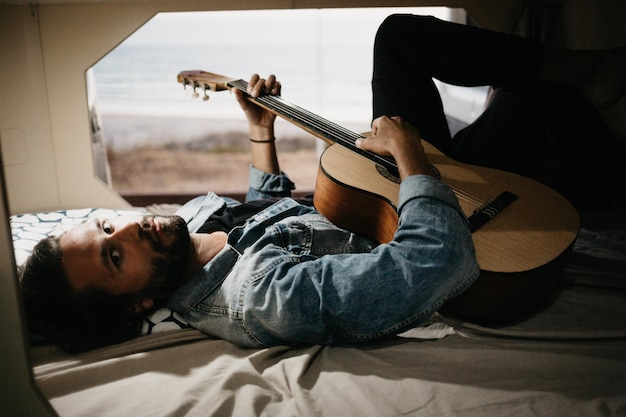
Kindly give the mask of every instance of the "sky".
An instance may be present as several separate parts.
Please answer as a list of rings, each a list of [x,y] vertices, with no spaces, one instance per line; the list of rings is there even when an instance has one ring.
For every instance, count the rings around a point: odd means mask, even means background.
[[[319,36],[333,37],[341,36],[344,42],[373,37],[372,32],[387,15],[400,11],[411,13],[429,14],[441,17],[446,17],[446,8],[362,8],[360,9],[319,9],[275,10],[220,11],[202,12],[173,12],[159,13],[125,41],[130,45],[170,45],[179,43],[181,38],[186,38],[189,45],[204,44],[212,40],[227,44],[240,44],[254,41],[254,34],[263,31],[265,39],[270,34],[274,45],[301,43],[315,43]],[[242,30],[234,30],[233,25],[239,25]],[[351,29],[342,31],[342,27]],[[228,37],[220,36],[228,33]],[[338,26],[337,21],[343,23]]]

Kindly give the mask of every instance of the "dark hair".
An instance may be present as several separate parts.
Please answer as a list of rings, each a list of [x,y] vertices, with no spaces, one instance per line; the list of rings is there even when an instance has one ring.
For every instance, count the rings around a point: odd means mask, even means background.
[[[59,344],[71,354],[124,341],[139,335],[145,314],[139,315],[130,311],[130,305],[137,300],[138,295],[130,295],[114,296],[99,290],[92,290],[77,292],[72,289],[63,270],[63,255],[58,237],[49,237],[40,241],[34,248],[32,254],[19,269],[19,280],[23,298],[28,330],[33,344],[50,343]]]

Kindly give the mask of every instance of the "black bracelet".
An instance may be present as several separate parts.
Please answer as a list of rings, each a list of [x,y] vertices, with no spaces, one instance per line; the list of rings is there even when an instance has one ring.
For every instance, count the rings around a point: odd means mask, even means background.
[[[250,142],[257,143],[268,143],[275,142],[275,137],[268,140],[257,140],[249,138]]]

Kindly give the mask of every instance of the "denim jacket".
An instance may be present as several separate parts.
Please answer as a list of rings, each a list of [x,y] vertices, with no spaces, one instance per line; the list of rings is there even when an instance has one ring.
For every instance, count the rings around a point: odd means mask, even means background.
[[[466,220],[450,188],[430,176],[416,175],[401,182],[398,207],[399,226],[392,242],[378,245],[375,241],[337,227],[311,207],[301,205],[289,198],[283,199],[249,219],[244,225],[231,231],[224,249],[189,281],[176,291],[168,301],[169,307],[183,315],[190,325],[209,335],[247,347],[263,347],[277,345],[354,343],[402,331],[428,319],[446,300],[467,288],[478,275],[479,270]],[[197,230],[211,214],[225,205],[238,203],[210,193],[186,203],[178,213],[187,220],[191,233]],[[286,176],[265,174],[251,167],[249,199],[288,194],[294,186]]]

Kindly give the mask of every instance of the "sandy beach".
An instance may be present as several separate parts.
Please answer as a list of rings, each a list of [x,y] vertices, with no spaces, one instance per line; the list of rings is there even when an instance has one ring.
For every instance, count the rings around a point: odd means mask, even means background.
[[[247,126],[245,120],[212,120],[193,118],[112,115],[102,115],[101,121],[107,149],[113,188],[121,194],[143,194],[192,193],[203,194],[210,190],[219,193],[242,193],[247,189],[248,166],[250,162]],[[308,192],[314,189],[318,157],[318,139],[282,120],[277,120],[277,145],[281,167],[296,184],[298,191]]]

